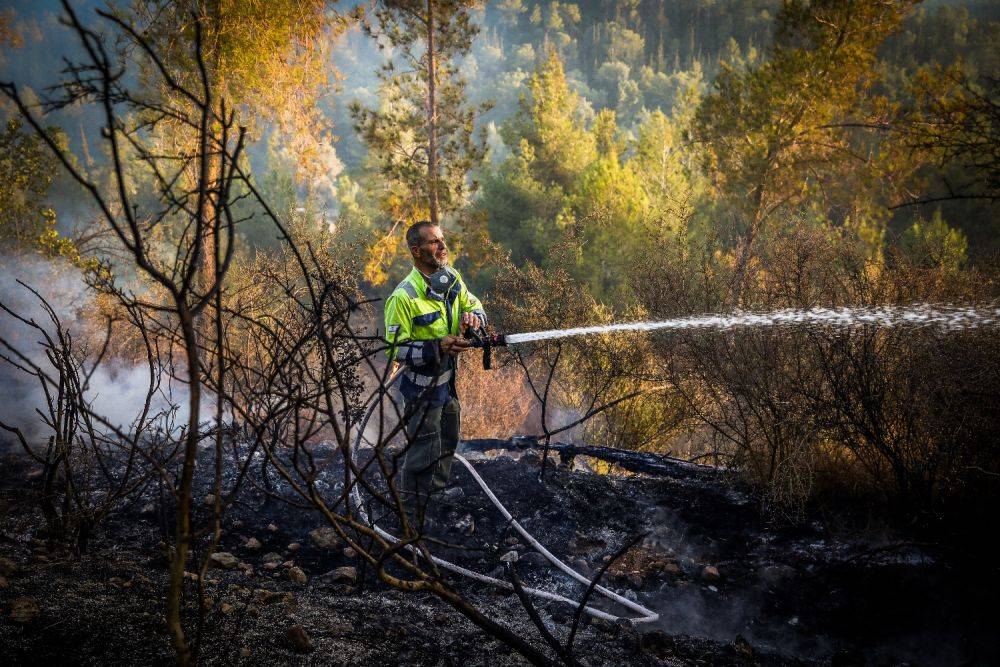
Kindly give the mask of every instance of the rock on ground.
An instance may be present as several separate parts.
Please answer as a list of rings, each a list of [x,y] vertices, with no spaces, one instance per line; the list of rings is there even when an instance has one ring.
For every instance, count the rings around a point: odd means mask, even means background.
[[[329,526],[323,526],[313,530],[309,533],[309,537],[312,543],[318,548],[331,551],[335,550],[341,546],[341,540],[335,529]]]
[[[18,568],[16,563],[12,560],[8,558],[4,557],[0,557],[0,575],[10,575],[16,572]]]
[[[35,620],[41,613],[41,608],[37,600],[30,597],[17,597],[10,601],[10,619],[14,622],[20,624],[28,624]]]
[[[211,555],[210,559],[212,566],[224,569],[234,569],[240,562],[236,556],[229,552],[216,552]]]
[[[358,578],[358,573],[356,568],[352,566],[346,566],[342,567],[338,567],[323,575],[322,578],[330,582],[346,581],[350,583],[356,583]]]
[[[293,650],[299,653],[307,653],[313,649],[313,644],[310,636],[306,630],[299,625],[292,625],[286,632],[286,640]]]

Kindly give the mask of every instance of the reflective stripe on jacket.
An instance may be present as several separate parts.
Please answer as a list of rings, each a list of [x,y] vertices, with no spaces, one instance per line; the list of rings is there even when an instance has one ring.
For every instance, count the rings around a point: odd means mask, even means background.
[[[402,391],[405,397],[410,398],[421,392],[437,395],[444,392],[427,391],[434,386],[443,389],[454,377],[456,366],[454,358],[440,354],[439,340],[446,335],[459,335],[461,314],[468,312],[476,313],[485,325],[486,320],[481,301],[469,292],[459,272],[448,266],[448,271],[455,279],[447,292],[436,296],[428,287],[426,278],[416,267],[396,288],[385,302],[385,334],[390,361],[394,359],[404,365]]]

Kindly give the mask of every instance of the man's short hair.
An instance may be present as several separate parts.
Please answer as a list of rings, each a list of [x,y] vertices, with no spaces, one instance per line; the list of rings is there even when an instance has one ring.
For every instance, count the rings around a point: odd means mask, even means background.
[[[422,240],[421,233],[421,229],[439,226],[427,220],[423,220],[412,224],[406,230],[405,236],[408,247],[419,246]]]

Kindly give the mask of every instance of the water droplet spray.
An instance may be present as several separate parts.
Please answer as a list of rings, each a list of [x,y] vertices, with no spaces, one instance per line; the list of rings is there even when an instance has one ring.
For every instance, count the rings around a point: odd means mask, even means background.
[[[731,314],[710,314],[654,321],[646,321],[502,335],[502,344],[510,345],[569,337],[608,334],[620,332],[670,330],[716,330],[720,331],[753,328],[807,327],[828,328],[849,328],[870,325],[881,327],[932,327],[950,331],[1000,325],[1000,308],[993,306],[957,306],[949,304],[913,304],[906,306],[858,307],[795,309],[784,309],[768,312],[752,312],[738,311]]]

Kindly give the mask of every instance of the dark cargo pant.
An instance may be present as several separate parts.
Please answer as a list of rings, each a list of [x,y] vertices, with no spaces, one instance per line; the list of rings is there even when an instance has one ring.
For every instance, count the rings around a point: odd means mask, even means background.
[[[445,405],[428,408],[426,401],[415,404],[407,402],[406,411],[410,416],[407,422],[406,432],[408,445],[402,467],[399,490],[408,516],[417,525],[421,524],[431,494],[444,488],[448,484],[454,453],[459,439],[461,407],[457,398],[452,397]]]

